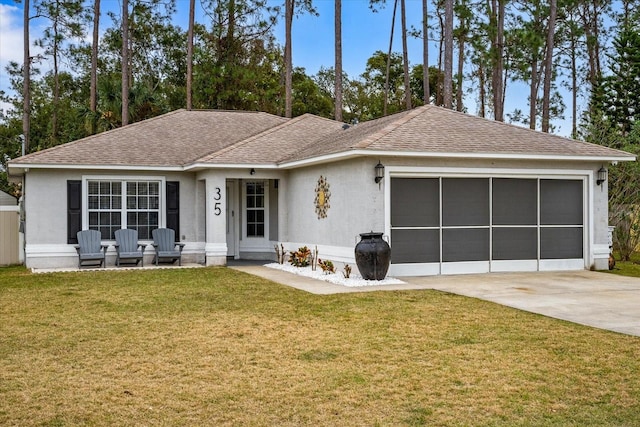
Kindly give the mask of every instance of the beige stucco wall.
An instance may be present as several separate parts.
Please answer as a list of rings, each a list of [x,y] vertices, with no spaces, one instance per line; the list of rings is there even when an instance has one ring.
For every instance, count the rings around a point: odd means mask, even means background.
[[[597,172],[603,164],[599,162],[581,162],[542,160],[532,160],[438,159],[401,158],[400,157],[363,158],[291,170],[287,184],[286,203],[288,207],[286,223],[281,223],[280,238],[292,249],[301,244],[321,246],[325,257],[345,262],[353,262],[353,249],[357,241],[359,232],[380,231],[390,235],[389,211],[389,179],[393,176],[460,176],[471,174],[478,176],[490,176],[568,178],[585,179],[585,268],[606,269],[608,265],[607,227],[608,223],[608,196],[606,183],[601,186],[596,185]],[[325,218],[319,219],[314,206],[315,188],[321,175],[326,178],[331,190],[330,207]],[[374,168],[379,160],[385,165],[386,177],[380,185],[374,183]]]
[[[115,173],[107,171],[84,172],[31,169],[27,174],[24,190],[26,217],[26,266],[36,268],[76,266],[77,256],[72,245],[66,243],[67,223],[67,180],[81,180],[86,177],[162,177],[168,181],[180,181],[180,240],[186,243],[185,259],[210,264],[225,264],[227,255],[226,228],[226,208],[222,205],[222,215],[213,215],[214,188],[219,187],[225,191],[228,180],[241,183],[245,180],[264,180],[270,182],[269,201],[270,211],[268,237],[258,245],[239,239],[239,252],[242,257],[261,256],[265,259],[272,258],[273,244],[283,242],[289,251],[301,245],[318,246],[322,257],[336,261],[353,263],[353,249],[361,232],[379,231],[389,235],[389,179],[394,176],[430,176],[474,174],[481,176],[511,176],[584,177],[586,189],[585,256],[588,268],[607,269],[608,194],[606,184],[598,187],[595,182],[601,163],[542,161],[443,159],[420,159],[377,156],[352,159],[285,170],[258,169],[250,176],[248,168],[208,170],[191,173],[165,172]],[[324,177],[329,185],[331,194],[326,218],[319,218],[314,202],[319,176]],[[379,160],[385,165],[386,178],[379,184],[374,183],[374,168]],[[242,194],[239,190],[235,201],[236,221],[240,221]],[[111,247],[109,263],[113,263],[114,251]],[[152,249],[145,261],[151,262]],[[226,194],[222,193],[221,201],[226,203]],[[278,189],[273,188],[278,179]]]
[[[380,186],[374,182],[374,167],[377,162],[369,158],[362,158],[290,170],[285,199],[287,208],[287,223],[281,224],[280,239],[288,243],[288,249],[295,249],[299,245],[320,246],[320,256],[340,261],[353,262],[353,249],[359,238],[359,234],[372,231],[384,232],[384,182]],[[331,193],[326,218],[319,218],[314,201],[320,176],[326,179]]]
[[[203,235],[204,221],[199,221],[196,212],[198,193],[194,174],[184,173],[133,172],[117,173],[106,171],[94,171],[90,172],[50,170],[30,170],[26,176],[24,190],[24,199],[26,215],[25,240],[25,262],[28,268],[76,267],[77,263],[77,256],[73,245],[67,244],[67,181],[98,177],[120,179],[124,177],[137,178],[162,178],[166,181],[180,181],[180,235],[176,237],[187,244],[183,253],[183,262],[204,262],[203,242],[198,242],[198,236]],[[153,255],[153,248],[148,245],[144,262],[151,262]],[[112,246],[108,252],[108,265],[115,259],[115,251]]]

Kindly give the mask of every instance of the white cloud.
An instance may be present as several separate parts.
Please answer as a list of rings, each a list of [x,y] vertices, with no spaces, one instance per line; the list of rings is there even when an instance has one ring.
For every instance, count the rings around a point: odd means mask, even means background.
[[[23,10],[21,6],[0,3],[0,89],[11,94],[9,78],[6,68],[12,61],[22,65],[23,61]],[[42,35],[42,20],[36,20],[30,22],[30,55],[34,57],[42,54],[42,49],[34,46],[34,41]],[[49,70],[50,66],[45,60],[35,65],[44,73]],[[0,110],[6,110],[12,107],[10,104],[0,102]]]
[[[4,4],[0,4],[0,90],[8,91],[9,85],[9,77],[6,71],[7,65],[12,61],[22,63],[23,47],[22,39],[23,28],[21,20],[22,13],[22,9],[16,6]],[[3,110],[9,109],[11,105],[0,102],[0,109]]]
[[[22,62],[22,51],[23,47],[22,38],[23,34],[22,17],[22,9],[15,6],[0,3],[0,62],[3,66],[3,74],[4,72],[4,66],[11,61]]]

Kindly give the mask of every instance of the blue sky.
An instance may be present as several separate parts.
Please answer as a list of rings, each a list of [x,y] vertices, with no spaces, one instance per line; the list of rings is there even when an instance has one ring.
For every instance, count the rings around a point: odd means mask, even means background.
[[[387,51],[388,47],[391,25],[392,7],[386,7],[375,13],[368,9],[368,0],[343,0],[343,66],[350,76],[355,77],[363,72],[368,58],[377,50]],[[334,62],[334,0],[314,0],[319,16],[304,15],[296,17],[293,24],[294,47],[293,54],[295,65],[305,67],[308,73],[315,74],[321,66],[332,66]],[[8,58],[21,60],[22,42],[22,4],[17,4],[11,0],[0,0],[0,37],[2,41],[0,55],[3,61]],[[421,26],[421,0],[407,0],[407,17],[408,25]],[[421,40],[411,39],[409,50],[411,54],[410,60],[412,64],[420,63],[422,53]],[[188,0],[177,0],[178,15],[175,21],[185,29],[188,10]],[[121,3],[117,0],[101,0],[102,9],[119,11]],[[276,29],[277,40],[284,45],[284,27],[281,22]],[[402,51],[398,22],[394,44],[394,51]],[[43,23],[36,21],[32,23],[32,40],[38,35]],[[207,18],[200,8],[196,15],[196,21],[205,23]],[[110,19],[103,12],[102,24],[111,25]],[[268,0],[270,4],[277,5],[282,1]],[[11,43],[4,43],[4,38],[11,39]]]
[[[350,78],[358,78],[364,71],[367,59],[377,50],[388,51],[393,7],[392,3],[375,13],[369,9],[367,0],[343,0],[342,26],[343,40],[343,68]],[[293,58],[294,66],[304,67],[309,75],[316,74],[321,66],[330,67],[334,65],[334,0],[313,0],[320,16],[303,15],[295,17],[293,25]],[[9,86],[5,68],[9,61],[22,62],[22,4],[17,4],[12,0],[0,0],[0,89],[5,89]],[[528,112],[526,86],[510,84],[507,89],[507,105],[505,111],[510,112],[516,107]],[[407,26],[422,27],[422,0],[407,0]],[[422,39],[409,38],[408,45],[410,66],[422,63]],[[175,20],[178,25],[186,27],[189,0],[177,0],[178,13]],[[32,43],[32,55],[37,54],[37,49],[33,47],[33,41],[39,36],[45,23],[37,20],[32,22],[31,33]],[[393,48],[393,52],[401,52],[400,23],[398,9]],[[117,0],[101,0],[102,11],[110,10],[119,11],[121,3]],[[475,94],[465,94],[465,104],[469,113],[476,114]],[[274,31],[278,41],[284,46],[284,26],[282,20]],[[430,65],[437,65],[437,46],[432,42],[430,48]],[[557,133],[565,135],[570,134],[570,123],[556,122],[560,127]],[[200,8],[196,13],[196,20],[204,24],[208,19]],[[110,18],[103,12],[101,19],[103,26],[111,26]],[[51,66],[45,61],[38,65],[44,72]],[[271,5],[283,4],[284,0],[268,0]]]

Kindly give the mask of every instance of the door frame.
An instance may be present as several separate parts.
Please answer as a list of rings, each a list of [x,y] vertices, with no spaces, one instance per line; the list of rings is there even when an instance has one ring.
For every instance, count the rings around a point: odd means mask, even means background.
[[[239,230],[240,210],[238,192],[240,180],[236,179],[227,179],[225,187],[226,197],[226,236],[227,258],[239,259],[239,239],[240,241]]]

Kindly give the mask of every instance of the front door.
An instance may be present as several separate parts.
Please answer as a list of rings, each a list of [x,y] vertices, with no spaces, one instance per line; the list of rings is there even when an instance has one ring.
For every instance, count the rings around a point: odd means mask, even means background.
[[[227,256],[236,259],[238,258],[237,247],[237,199],[238,201],[237,192],[238,184],[237,180],[227,180],[226,185],[226,234]]]

